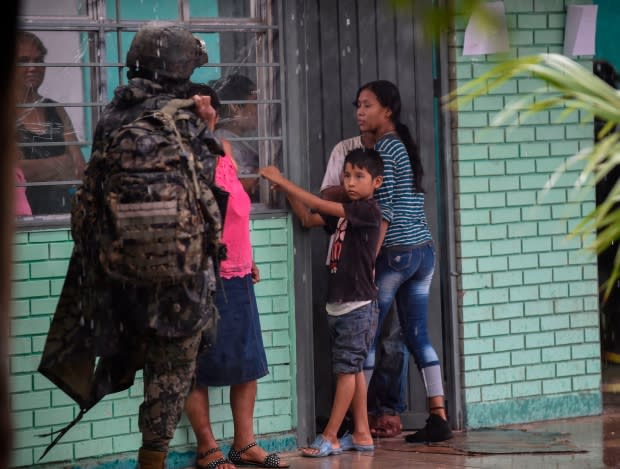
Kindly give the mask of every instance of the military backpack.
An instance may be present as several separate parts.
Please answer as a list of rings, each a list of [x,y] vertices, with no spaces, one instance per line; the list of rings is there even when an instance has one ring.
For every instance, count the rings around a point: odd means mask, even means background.
[[[99,260],[104,270],[111,278],[136,285],[171,284],[187,280],[204,271],[213,270],[213,263],[225,256],[221,242],[222,218],[213,193],[216,155],[221,149],[206,127],[195,129],[196,115],[187,109],[195,103],[191,100],[171,99],[162,109],[142,113],[138,118],[114,131],[104,151],[104,156],[109,173],[104,176],[101,188],[104,207],[103,215],[106,220],[98,221]]]

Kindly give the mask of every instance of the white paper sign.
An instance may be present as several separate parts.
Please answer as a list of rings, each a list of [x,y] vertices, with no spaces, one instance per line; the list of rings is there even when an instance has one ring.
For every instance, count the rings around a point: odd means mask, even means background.
[[[474,12],[471,17],[466,28],[464,38],[463,55],[474,55],[507,52],[509,49],[507,25],[506,23],[504,1],[494,1],[482,5],[481,8],[485,8],[486,13]]]
[[[567,9],[564,44],[564,55],[568,56],[591,55],[595,55],[595,39],[596,29],[597,5],[569,5]]]

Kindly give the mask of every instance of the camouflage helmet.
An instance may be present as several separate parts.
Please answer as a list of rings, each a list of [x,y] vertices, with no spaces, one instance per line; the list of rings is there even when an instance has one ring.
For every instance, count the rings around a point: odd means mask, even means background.
[[[137,70],[143,68],[153,73],[167,78],[184,80],[189,78],[195,68],[208,62],[208,57],[205,43],[186,29],[177,25],[151,22],[143,26],[134,36],[126,57],[126,65],[131,69]]]

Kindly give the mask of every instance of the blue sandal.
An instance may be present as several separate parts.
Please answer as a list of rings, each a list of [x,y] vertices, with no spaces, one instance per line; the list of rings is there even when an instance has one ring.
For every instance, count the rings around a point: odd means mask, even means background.
[[[318,450],[318,453],[306,453],[302,451],[302,456],[309,457],[315,457],[313,458],[323,457],[340,454],[343,452],[342,448],[334,448],[331,442],[323,437],[323,435],[318,435],[314,441],[309,448]]]
[[[343,451],[352,450],[363,452],[372,452],[375,448],[374,444],[358,444],[353,441],[352,434],[348,434],[339,439],[340,446]]]

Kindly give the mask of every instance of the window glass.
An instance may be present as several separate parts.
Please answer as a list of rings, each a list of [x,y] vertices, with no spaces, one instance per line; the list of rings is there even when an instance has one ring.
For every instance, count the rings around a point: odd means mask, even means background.
[[[87,0],[22,0],[20,3],[20,15],[29,16],[62,17],[61,18],[69,17],[86,16],[90,14],[89,3]]]
[[[91,106],[84,105],[91,100],[89,61],[90,38],[87,33],[76,31],[20,31],[17,40],[17,59],[18,63],[16,77],[17,125],[19,159],[18,164],[18,180],[25,186],[26,196],[33,215],[68,213],[70,198],[83,171],[91,132]]]
[[[195,18],[210,18],[214,17],[229,18],[248,18],[253,16],[252,5],[254,2],[250,0],[189,0],[190,17]]]
[[[259,81],[255,75],[244,70],[236,70],[222,75],[218,80],[207,82],[216,92],[222,103],[219,113],[219,119],[216,128],[216,135],[227,140],[231,143],[234,158],[237,163],[240,176],[253,201],[258,203],[261,199],[258,172],[258,168],[273,161],[273,156],[279,152],[281,135],[280,120],[280,105],[272,102],[270,89],[258,86]]]
[[[90,155],[93,130],[103,108],[112,99],[115,88],[127,82],[125,56],[139,23],[152,20],[179,20],[206,43],[210,62],[193,71],[192,82],[211,84],[221,95],[222,107],[218,133],[225,134],[233,146],[234,157],[240,162],[240,174],[255,203],[268,203],[269,189],[256,175],[260,165],[281,163],[282,145],[280,70],[278,59],[278,31],[274,26],[272,1],[266,0],[241,1],[237,0],[102,0],[95,2],[84,0],[25,0],[21,18],[25,45],[18,44],[18,146],[21,158],[16,169],[17,189],[29,204],[31,212],[23,208],[17,211],[20,216],[34,215],[33,223],[57,222],[58,218],[41,218],[40,215],[69,214],[71,198],[82,179],[83,168]]]
[[[177,0],[141,0],[139,1],[121,1],[120,8],[119,20],[179,20],[179,9]]]

